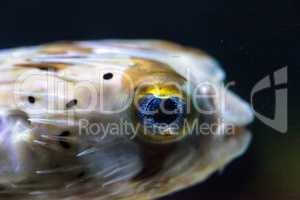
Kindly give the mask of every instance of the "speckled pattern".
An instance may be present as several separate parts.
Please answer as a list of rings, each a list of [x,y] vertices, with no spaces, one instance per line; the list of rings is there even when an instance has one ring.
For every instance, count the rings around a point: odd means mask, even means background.
[[[123,125],[124,121],[131,124],[139,125],[136,111],[133,107],[134,100],[150,90],[136,91],[142,83],[155,84],[168,89],[167,95],[175,95],[187,101],[199,84],[204,83],[219,85],[223,82],[225,75],[218,63],[204,52],[169,42],[154,40],[103,40],[100,41],[62,42],[0,51],[0,199],[66,199],[70,200],[85,199],[154,199],[185,188],[205,180],[213,173],[221,169],[231,161],[245,152],[251,140],[251,134],[243,127],[252,121],[253,116],[247,103],[231,92],[223,88],[221,92],[226,92],[228,110],[219,110],[211,116],[206,116],[193,110],[188,117],[188,121],[206,122],[210,124],[217,123],[216,133],[228,125],[232,125],[234,134],[215,134],[201,135],[195,130],[181,129],[180,137],[173,139],[170,134],[167,139],[163,137],[145,137],[140,129],[137,137],[132,138],[120,131],[116,135],[112,134],[105,137],[81,134],[81,119],[104,125],[114,124]],[[203,105],[213,107],[222,101],[218,96],[214,96],[211,101],[205,101],[199,97],[195,98]],[[175,90],[165,84],[171,82],[176,84],[180,89]],[[206,94],[211,90],[201,87],[200,91]],[[163,93],[160,87],[158,94]]]

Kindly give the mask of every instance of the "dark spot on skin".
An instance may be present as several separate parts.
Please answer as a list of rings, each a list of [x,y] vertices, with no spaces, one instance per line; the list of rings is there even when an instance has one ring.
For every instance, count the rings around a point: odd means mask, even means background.
[[[84,171],[80,172],[77,176],[77,178],[81,178],[85,176],[85,172]]]
[[[109,80],[113,78],[113,74],[111,73],[107,73],[103,75],[103,79],[108,80]]]
[[[71,147],[71,146],[66,140],[65,142],[65,138],[71,135],[72,134],[68,131],[63,131],[65,132],[62,132],[59,136],[63,138],[64,139],[59,141],[59,142],[62,147],[66,149],[70,149]]]
[[[41,67],[36,67],[39,69],[43,71],[56,71],[56,69],[52,67],[39,66]]]
[[[66,108],[69,109],[77,105],[78,104],[78,100],[76,99],[74,99],[72,100],[66,104]]]
[[[31,96],[28,97],[28,102],[32,104],[36,103],[35,102],[35,97]]]

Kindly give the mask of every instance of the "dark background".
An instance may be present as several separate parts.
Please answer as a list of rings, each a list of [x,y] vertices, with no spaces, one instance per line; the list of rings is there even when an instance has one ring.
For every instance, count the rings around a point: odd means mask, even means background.
[[[178,1],[88,1],[32,1],[12,0],[8,1],[0,0],[0,48],[5,48],[24,45],[30,45],[59,40],[74,40],[116,38],[154,38],[165,39],[200,48],[206,51],[218,59],[228,74],[227,81],[236,81],[236,86],[232,89],[249,102],[250,90],[259,80],[272,73],[277,69],[288,66],[289,76],[289,130],[287,134],[281,134],[257,121],[249,127],[253,133],[253,142],[247,154],[227,167],[222,174],[216,174],[206,182],[168,197],[164,200],[179,199],[243,199],[273,199],[277,200],[300,199],[300,143],[298,119],[299,85],[296,81],[300,73],[300,17],[300,2],[295,0],[268,1],[256,0],[225,1],[220,0]],[[274,100],[274,90],[270,89],[257,97],[255,107],[261,112],[268,116],[272,116]]]

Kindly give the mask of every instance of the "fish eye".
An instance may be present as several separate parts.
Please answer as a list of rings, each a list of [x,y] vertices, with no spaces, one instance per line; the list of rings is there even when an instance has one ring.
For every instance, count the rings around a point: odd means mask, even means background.
[[[187,106],[184,95],[178,90],[175,90],[174,87],[164,86],[160,86],[155,89],[151,88],[142,91],[137,97],[136,104],[137,108],[135,113],[136,113],[138,123],[142,128],[139,135],[144,139],[151,142],[160,143],[168,143],[180,140],[186,135],[183,129],[184,124],[187,117]]]
[[[164,125],[168,125],[175,124],[179,126],[182,126],[183,120],[185,116],[185,110],[186,112],[185,103],[181,98],[175,97],[162,98],[158,96],[152,95],[148,95],[146,96],[140,100],[139,104],[140,108],[138,114],[139,120],[148,128],[154,129],[155,127],[159,127]]]

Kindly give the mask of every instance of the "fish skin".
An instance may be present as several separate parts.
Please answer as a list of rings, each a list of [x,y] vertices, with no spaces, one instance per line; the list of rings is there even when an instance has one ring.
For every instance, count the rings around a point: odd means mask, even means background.
[[[132,104],[131,92],[144,83],[175,82],[185,94],[186,98],[193,95],[192,91],[201,83],[208,83],[217,87],[223,84],[225,73],[214,59],[202,51],[170,42],[157,40],[100,40],[98,41],[60,42],[31,47],[24,47],[0,51],[0,117],[2,121],[0,131],[0,166],[9,166],[5,169],[0,167],[0,199],[59,199],[66,200],[89,199],[93,200],[112,199],[132,200],[137,199],[155,199],[178,191],[204,181],[212,174],[223,169],[233,160],[244,154],[251,141],[251,133],[243,128],[253,120],[253,114],[248,104],[238,96],[222,88],[226,92],[225,110],[220,108],[212,117],[202,116],[195,112],[190,117],[198,121],[205,120],[218,123],[217,133],[206,135],[193,134],[198,131],[193,129],[189,135],[175,142],[157,144],[149,142],[146,138],[110,135],[104,138],[81,134],[79,126],[82,119],[108,126],[113,123],[120,125],[127,123],[136,124],[135,113]],[[213,107],[220,104],[225,100],[217,96],[208,100],[203,105]],[[234,126],[234,134],[216,134],[230,125]],[[200,87],[199,91],[203,94],[213,93],[212,89]],[[113,74],[111,79],[103,80],[104,76],[109,73]],[[92,86],[92,92],[85,89]],[[35,97],[30,102],[29,97]],[[91,103],[91,99],[97,100]]]

